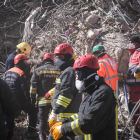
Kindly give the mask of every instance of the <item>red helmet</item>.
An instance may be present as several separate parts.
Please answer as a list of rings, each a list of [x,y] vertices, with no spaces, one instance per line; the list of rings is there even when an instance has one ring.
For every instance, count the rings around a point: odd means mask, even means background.
[[[53,54],[49,53],[46,53],[43,58],[43,62],[45,59],[49,59],[48,58],[54,61],[54,57]]]
[[[27,58],[27,56],[23,54],[19,54],[15,56],[14,60],[14,64],[18,64],[20,62],[18,61],[24,60],[28,60],[30,58]]]
[[[73,48],[68,44],[64,43],[59,45],[55,48],[54,53],[55,54],[68,54],[68,53],[72,55],[73,57],[74,51],[73,53]]]
[[[97,59],[92,55],[82,55],[84,56],[79,56],[81,57],[77,58],[74,64],[73,69],[80,68],[84,67],[84,66],[88,67],[92,69],[99,69],[99,64]]]

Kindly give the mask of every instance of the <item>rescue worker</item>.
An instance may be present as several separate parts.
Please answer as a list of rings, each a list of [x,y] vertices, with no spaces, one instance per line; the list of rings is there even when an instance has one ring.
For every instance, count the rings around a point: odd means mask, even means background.
[[[117,69],[118,71],[118,65],[112,58],[107,55],[107,53],[105,53],[105,49],[104,46],[101,45],[97,45],[93,47],[93,52],[92,52],[93,54],[98,60],[100,68],[97,73],[99,76],[104,77],[105,82],[115,91],[117,87],[117,80],[119,79]]]
[[[5,71],[4,69],[5,72],[11,68],[14,67],[14,58],[17,54],[21,54],[21,53],[26,55],[28,57],[31,51],[31,48],[29,44],[25,42],[23,42],[21,43],[16,46],[17,48],[14,52],[9,55],[6,61],[5,66]]]
[[[98,60],[92,55],[83,55],[76,60],[73,67],[76,71],[76,81],[75,83],[76,87],[79,91],[83,91],[85,92],[85,96],[80,106],[79,111],[77,115],[74,115],[69,118],[65,119],[61,122],[57,123],[51,128],[50,132],[52,133],[53,137],[56,140],[60,139],[59,140],[65,136],[69,137],[76,136],[84,135],[85,139],[86,140],[117,140],[117,111],[116,100],[114,95],[114,91],[106,84],[103,78],[98,75],[97,76],[97,71],[99,68]],[[80,136],[78,140],[81,140]]]
[[[28,57],[23,54],[17,54],[14,59],[15,67],[12,68],[8,70],[5,74],[5,80],[9,86],[11,90],[14,94],[16,98],[20,105],[21,109],[22,110],[26,112],[30,115],[29,119],[29,123],[27,137],[30,138],[38,137],[38,133],[37,135],[35,128],[36,127],[37,115],[37,108],[35,108],[27,98],[26,95],[26,91],[28,87],[27,80],[26,82],[26,77],[24,73],[24,69],[26,69],[26,65]],[[14,121],[14,119],[12,118],[8,118],[7,116],[7,124],[10,123],[11,123],[10,128],[11,135],[13,135]]]
[[[140,40],[139,36],[135,35],[130,38],[129,50],[130,52],[129,70],[128,74],[127,81],[126,80],[127,83],[130,87],[130,91],[129,95],[130,93],[129,106],[129,111],[131,112],[136,103],[139,101],[140,97],[140,79],[135,79],[137,78],[137,74],[139,74],[140,70]],[[139,108],[133,118],[134,122],[135,124],[137,120],[140,115],[140,108]],[[136,131],[140,132],[140,123],[139,120],[136,126]]]
[[[38,95],[39,101],[38,104],[39,115],[38,113],[39,119],[39,136],[40,140],[46,140],[46,135],[47,129],[50,130],[47,127],[47,123],[49,112],[51,108],[51,97],[46,100],[45,101],[45,97],[44,97],[47,91],[48,91],[55,86],[52,84],[54,83],[56,78],[60,72],[56,66],[54,66],[54,58],[53,54],[49,53],[46,53],[43,58],[43,66],[41,66],[36,69],[35,70],[31,79],[31,84],[30,91],[32,103],[34,105],[36,101],[36,92]]]
[[[14,95],[9,88],[6,82],[1,79],[0,80],[0,140],[8,140],[6,139],[10,140],[10,138],[8,138],[7,130],[6,119],[5,115],[9,117],[15,118],[16,117],[19,115],[20,115],[20,106],[16,99],[15,99]]]
[[[69,44],[64,44],[66,43],[58,45],[55,49],[54,52],[54,53],[56,57],[56,66],[60,69],[61,73],[60,74],[56,79],[56,83],[55,90],[53,95],[51,105],[52,103],[52,111],[49,118],[49,124],[50,128],[57,122],[55,121],[59,121],[63,120],[63,119],[71,116],[78,112],[79,108],[82,98],[82,94],[79,94],[78,91],[75,86],[75,72],[72,68],[74,63],[74,57],[73,59],[74,54],[73,49]],[[51,132],[47,140],[51,140],[52,138]],[[66,140],[69,139],[65,137],[64,139]],[[57,115],[59,118],[59,120],[57,120]]]

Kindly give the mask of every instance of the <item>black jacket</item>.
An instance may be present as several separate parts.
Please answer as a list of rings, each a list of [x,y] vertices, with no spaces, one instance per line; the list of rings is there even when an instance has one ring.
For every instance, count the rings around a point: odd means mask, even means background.
[[[41,66],[36,69],[35,70],[31,79],[31,85],[30,90],[31,98],[35,98],[36,97],[36,93],[38,94],[39,102],[39,106],[44,106],[51,103],[51,99],[50,97],[47,101],[44,97],[47,92],[55,86],[53,85],[57,76],[61,73],[60,72],[56,66],[54,66],[51,62],[47,62],[42,66]]]
[[[16,99],[15,99],[14,95],[11,91],[6,83],[1,79],[0,80],[0,132],[1,130],[2,132],[1,127],[2,129],[5,121],[5,115],[9,117],[18,117],[16,116],[20,115],[20,106]]]
[[[117,123],[115,110],[115,108],[117,112],[116,101],[116,99],[115,99],[113,90],[105,83],[103,78],[101,76],[98,81],[94,84],[96,85],[91,84],[86,90],[85,96],[80,106],[79,112],[77,118],[72,116],[72,117],[69,118],[70,123],[68,120],[64,121],[69,123],[63,123],[61,130],[62,130],[62,135],[64,136],[68,136],[83,135],[90,137],[91,140],[117,140],[117,129],[116,129],[118,124]],[[92,134],[90,135],[85,135],[86,134]]]
[[[81,104],[82,98],[82,94],[78,92],[78,91],[75,86],[75,71],[71,68],[73,67],[69,67],[62,71],[61,73],[56,80],[56,84],[55,89],[52,100],[52,107],[54,111],[54,113],[59,114],[59,118],[60,120],[66,118],[64,117],[69,117],[74,114],[78,112],[80,104]]]
[[[27,91],[28,89],[28,84],[26,80],[26,77],[24,73],[20,68],[14,67],[12,68],[5,73],[5,80],[7,83],[9,87],[16,97],[16,99],[20,102],[22,100],[25,95],[24,96],[24,91]]]
[[[11,68],[14,67],[14,58],[17,54],[17,52],[15,51],[9,55],[6,61],[5,66],[5,71],[4,69],[5,72]]]

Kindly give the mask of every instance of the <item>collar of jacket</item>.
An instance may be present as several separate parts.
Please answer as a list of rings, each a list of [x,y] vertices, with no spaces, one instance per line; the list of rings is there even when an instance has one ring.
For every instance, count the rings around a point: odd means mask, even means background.
[[[73,67],[75,60],[73,58],[71,59],[65,63],[63,64],[62,65],[61,67],[60,65],[60,70],[63,71],[67,68],[69,67]]]
[[[54,63],[50,62],[44,62],[46,63],[42,65],[45,65],[50,64],[54,65]]]
[[[88,94],[92,94],[100,85],[103,81],[104,83],[104,78],[103,77],[99,77],[99,80],[90,84],[89,86],[85,88],[83,92],[87,92]]]
[[[101,52],[98,56],[98,60],[105,59],[103,58],[108,58],[108,56],[105,52]]]

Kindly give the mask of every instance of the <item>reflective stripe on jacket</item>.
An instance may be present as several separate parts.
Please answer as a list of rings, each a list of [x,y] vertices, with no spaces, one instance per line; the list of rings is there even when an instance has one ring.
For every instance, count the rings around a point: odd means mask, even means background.
[[[38,95],[39,102],[38,105],[41,106],[46,106],[46,105],[51,103],[51,99],[52,99],[51,97],[46,100],[45,97],[44,97],[47,92],[54,87],[54,83],[56,78],[60,72],[57,68],[58,67],[54,66],[51,62],[47,62],[42,66],[41,66],[36,69],[35,70],[31,79],[31,85],[30,90],[31,98],[35,98],[37,93]]]
[[[140,69],[140,44],[139,44],[136,46],[137,47],[133,49],[129,49],[130,53],[129,68],[129,70],[127,80],[126,82],[130,84],[133,84],[133,86],[139,86],[140,82],[140,80],[135,78],[134,75],[134,71],[135,73],[137,69]]]
[[[70,121],[67,120],[62,126],[61,128],[61,132],[63,136],[75,136],[84,135],[85,140],[87,140],[87,138],[90,140],[118,140],[117,129],[118,124],[117,119],[117,108],[116,103],[117,105],[116,99],[114,95],[114,91],[105,83],[102,77],[100,77],[99,81],[94,85],[88,86],[90,87],[86,89],[85,97],[80,106],[78,114],[78,119],[76,115],[76,114],[70,117],[69,119]],[[70,120],[70,118],[73,118],[73,120]],[[81,140],[80,138],[77,140]]]
[[[98,73],[99,76],[104,77],[105,82],[115,91],[117,86],[117,80],[119,79],[117,69],[118,71],[118,65],[111,57],[110,59],[106,53],[104,56],[98,59],[100,67],[100,68],[97,73]]]
[[[28,89],[28,85],[25,74],[24,73],[20,68],[16,67],[15,67],[13,68],[12,68],[5,73],[5,80],[9,86],[9,87],[16,96],[17,99],[22,99],[22,98],[24,95],[24,91],[27,91]]]
[[[69,117],[74,114],[78,112],[80,104],[82,100],[82,94],[78,92],[78,91],[75,86],[75,71],[71,68],[73,67],[69,67],[62,71],[61,73],[56,79],[56,84],[54,93],[52,99],[52,107],[54,111],[54,113],[59,114],[59,120],[63,119],[67,117]]]

